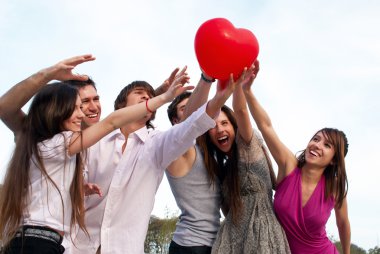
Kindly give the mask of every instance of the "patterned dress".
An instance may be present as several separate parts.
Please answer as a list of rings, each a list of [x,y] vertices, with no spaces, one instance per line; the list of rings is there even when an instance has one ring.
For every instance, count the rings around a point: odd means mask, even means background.
[[[239,153],[239,161],[238,168],[239,172],[240,190],[242,196],[243,208],[237,225],[233,225],[231,214],[228,214],[217,234],[217,238],[213,246],[212,254],[247,254],[251,253],[266,254],[274,254],[281,253],[290,254],[290,252],[285,233],[277,220],[273,210],[271,181],[268,166],[265,155],[262,149],[262,139],[256,131],[248,145],[237,135],[236,141],[238,145]],[[226,194],[226,189],[223,185],[223,194]]]

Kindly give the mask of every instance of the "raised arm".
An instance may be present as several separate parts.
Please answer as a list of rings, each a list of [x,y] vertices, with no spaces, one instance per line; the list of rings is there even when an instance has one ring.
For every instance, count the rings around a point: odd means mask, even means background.
[[[272,125],[272,123],[268,115],[262,106],[261,106],[251,90],[251,86],[254,78],[251,77],[250,82],[243,83],[243,89],[245,97],[247,101],[248,106],[252,116],[256,123],[258,128],[262,134],[265,141],[270,151],[278,166],[278,170],[277,183],[281,182],[283,178],[287,175],[296,167],[297,163],[297,159],[292,153],[281,141],[277,135]]]
[[[342,205],[340,208],[336,206],[335,209],[336,224],[337,224],[340,240],[342,246],[343,254],[350,254],[351,236],[350,223],[348,217],[348,213],[347,202],[346,197],[343,201]]]
[[[259,70],[258,66],[252,65],[247,71],[244,78],[234,91],[232,104],[236,119],[240,136],[246,143],[250,143],[253,133],[252,126],[250,121],[249,114],[245,97],[242,87],[245,83],[249,82],[253,82]]]
[[[106,117],[105,119],[94,125],[89,127],[82,131],[82,138],[78,132],[72,138],[68,150],[70,155],[75,154],[93,145],[110,132],[127,124],[141,119],[150,114],[166,103],[174,99],[178,95],[186,91],[195,88],[192,86],[184,86],[188,81],[188,75],[184,73],[176,78],[166,92],[158,96],[152,98],[142,103],[126,107],[115,111]]]
[[[92,55],[88,54],[70,58],[62,61],[50,67],[41,70],[15,85],[0,98],[0,114],[1,119],[7,126],[11,130],[16,134],[21,130],[23,121],[25,117],[22,107],[45,85],[52,80],[85,80],[89,78],[84,75],[80,75],[72,73],[72,70],[78,65],[85,62],[91,61],[95,59]]]
[[[233,74],[230,74],[230,78],[227,86],[224,86],[223,82],[227,82],[225,81],[218,81],[217,85],[217,89],[216,93],[212,99],[208,102],[206,110],[207,114],[211,117],[214,118],[219,114],[220,110],[220,109],[226,102],[228,98],[229,98],[236,88],[236,87],[240,85],[245,76],[246,70],[244,70],[244,71],[240,78],[236,81],[234,81]]]
[[[189,116],[205,103],[207,102],[211,86],[214,81],[214,80],[204,73],[202,73],[199,81],[191,96],[190,96],[185,108],[184,115],[185,119]]]

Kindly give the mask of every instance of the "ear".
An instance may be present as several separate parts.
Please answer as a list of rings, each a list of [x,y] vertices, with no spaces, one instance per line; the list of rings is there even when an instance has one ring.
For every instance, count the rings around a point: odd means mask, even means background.
[[[174,124],[178,124],[180,122],[178,118],[174,117],[172,121],[173,121]]]

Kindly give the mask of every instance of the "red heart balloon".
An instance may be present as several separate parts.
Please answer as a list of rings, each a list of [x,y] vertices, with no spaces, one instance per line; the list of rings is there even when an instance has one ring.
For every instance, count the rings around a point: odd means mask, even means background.
[[[240,76],[245,67],[249,68],[253,64],[257,57],[259,52],[259,47],[258,42],[254,34],[249,30],[241,28],[235,28],[229,20],[222,18],[214,18],[203,23],[198,30],[195,37],[195,51],[197,59],[202,70],[208,75],[214,78],[222,80],[229,79],[230,74],[233,73],[235,78]]]

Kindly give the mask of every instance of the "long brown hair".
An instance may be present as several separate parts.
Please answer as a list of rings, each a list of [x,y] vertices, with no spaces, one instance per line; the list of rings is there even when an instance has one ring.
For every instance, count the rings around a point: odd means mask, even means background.
[[[324,128],[314,133],[313,138],[316,134],[321,133],[330,142],[331,142],[335,149],[335,153],[331,163],[326,167],[323,173],[325,177],[326,181],[325,190],[325,197],[326,199],[332,196],[335,198],[335,201],[339,208],[342,206],[343,201],[347,194],[348,188],[348,182],[346,172],[345,161],[345,157],[348,151],[348,143],[347,138],[344,132],[334,128]],[[304,149],[298,157],[298,167],[301,168],[305,165],[305,151]]]
[[[243,206],[240,190],[240,184],[238,174],[238,148],[236,142],[233,142],[230,155],[228,156],[217,148],[212,142],[208,133],[208,132],[201,136],[201,137],[198,141],[204,153],[205,164],[211,181],[214,181],[216,175],[217,176],[222,186],[227,189],[226,196],[223,201],[228,203],[221,206],[227,206],[229,209],[233,223],[237,223]],[[235,133],[237,132],[237,122],[233,112],[228,106],[224,106],[220,109],[226,114],[234,129]]]
[[[57,134],[64,131],[63,122],[71,116],[74,111],[78,92],[74,87],[58,82],[56,83],[47,85],[36,94],[29,108],[28,114],[24,120],[21,132],[17,139],[16,146],[8,166],[2,191],[0,197],[0,236],[5,246],[12,239],[22,222],[22,218],[28,203],[30,183],[30,169],[31,163],[34,163],[40,170],[45,180],[51,182],[61,196],[62,207],[64,211],[62,195],[56,184],[50,177],[47,172],[44,164],[44,160],[38,147],[38,143],[50,139]],[[83,165],[81,155],[79,152],[76,156],[75,174],[70,189],[71,201],[72,205],[71,228],[77,223],[81,229],[87,232],[84,224],[84,208],[83,201],[84,197],[83,184]]]

